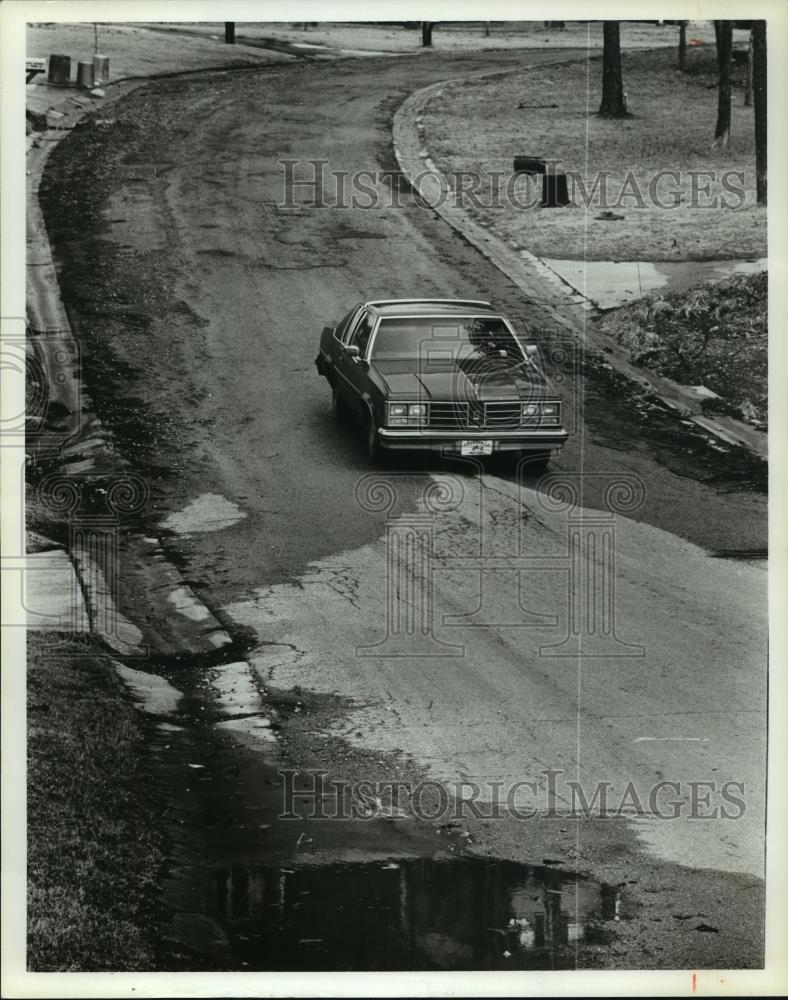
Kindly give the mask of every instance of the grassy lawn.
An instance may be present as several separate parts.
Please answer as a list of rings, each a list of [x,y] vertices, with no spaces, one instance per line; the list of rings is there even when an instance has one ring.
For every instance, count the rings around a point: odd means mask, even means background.
[[[601,21],[592,26],[590,38],[586,21],[566,21],[564,28],[547,27],[544,21],[439,21],[433,30],[432,49],[422,49],[420,22],[345,22],[331,21],[309,22],[236,22],[236,37],[239,41],[272,38],[302,44],[357,52],[424,53],[533,48],[602,47]],[[626,46],[652,47],[676,45],[677,27],[635,21],[622,25],[622,44]],[[189,30],[208,37],[223,38],[224,22],[195,22],[186,26]],[[711,21],[695,23],[689,30],[690,36],[698,35],[709,41],[714,41]],[[166,26],[179,29],[184,26],[170,21]]]
[[[611,312],[602,319],[602,328],[629,349],[632,360],[684,384],[704,385],[722,398],[709,400],[705,408],[725,412],[766,428],[768,416],[767,394],[768,390],[767,275],[762,273],[751,276],[739,275],[725,281],[709,284],[682,294],[647,297],[632,305]]]
[[[155,814],[142,766],[143,736],[138,712],[132,707],[108,659],[90,647],[66,639],[52,647],[53,635],[30,632],[28,636],[28,963],[30,971],[74,971],[149,970],[155,967],[153,944],[147,930],[155,915],[155,881],[162,858],[159,838],[154,829]]]
[[[676,49],[623,53],[623,77],[631,118],[607,121],[596,116],[601,96],[601,61],[548,67],[476,82],[450,84],[431,102],[424,115],[426,147],[442,172],[474,171],[483,177],[473,215],[491,223],[499,234],[544,258],[670,261],[760,257],[766,255],[766,210],[755,206],[753,108],[743,106],[743,68],[735,65],[730,148],[712,149],[716,112],[716,57],[713,44],[689,48],[686,74],[676,70]],[[607,202],[601,205],[599,189],[586,210],[581,190],[576,186],[573,206],[548,209],[539,208],[535,180],[519,175],[515,190],[519,202],[536,207],[488,207],[491,200],[490,171],[503,172],[503,192],[516,154],[559,160],[559,169],[579,176],[590,193],[599,173],[606,174]],[[679,171],[679,179],[664,175],[652,191],[665,208],[655,203],[648,189],[660,171]],[[598,219],[604,209],[622,218]],[[737,30],[734,45],[740,49],[744,41]],[[691,171],[711,172],[714,176],[692,175]],[[722,175],[727,175],[728,190],[723,189]]]

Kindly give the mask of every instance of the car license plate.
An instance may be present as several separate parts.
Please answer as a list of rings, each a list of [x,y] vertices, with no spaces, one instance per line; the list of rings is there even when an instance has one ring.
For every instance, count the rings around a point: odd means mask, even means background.
[[[460,454],[464,456],[478,455],[485,456],[491,455],[493,451],[493,440],[462,440],[460,444]]]

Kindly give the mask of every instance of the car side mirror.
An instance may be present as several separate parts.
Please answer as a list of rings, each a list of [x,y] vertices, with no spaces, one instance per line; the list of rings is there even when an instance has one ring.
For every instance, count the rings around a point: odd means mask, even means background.
[[[355,362],[360,362],[360,348],[356,345],[348,345],[345,349],[346,353],[349,358]]]

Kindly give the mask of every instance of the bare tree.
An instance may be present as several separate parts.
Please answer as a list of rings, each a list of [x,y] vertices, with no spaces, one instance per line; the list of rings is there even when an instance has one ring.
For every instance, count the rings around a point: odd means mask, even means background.
[[[745,83],[744,106],[749,108],[752,104],[753,70],[753,37],[752,30],[750,30],[747,53],[746,76]]]
[[[762,20],[752,21],[753,65],[754,118],[756,157],[756,187],[757,203],[765,205],[767,202],[767,63],[766,22]]]
[[[618,118],[627,116],[627,111],[622,82],[620,42],[620,23],[616,21],[603,21],[603,67],[602,96],[599,112],[599,116]]]
[[[732,22],[728,20],[714,20],[719,79],[718,88],[718,109],[713,146],[726,148],[729,143],[731,119],[731,87],[732,37]]]
[[[687,21],[679,21],[679,36],[678,59],[678,69],[683,72],[686,70],[686,35]]]

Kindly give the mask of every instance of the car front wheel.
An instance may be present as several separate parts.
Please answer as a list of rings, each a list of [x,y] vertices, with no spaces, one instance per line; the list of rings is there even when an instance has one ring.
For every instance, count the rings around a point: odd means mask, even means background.
[[[377,428],[375,424],[374,417],[370,414],[367,420],[367,447],[368,457],[374,462],[380,462],[384,456],[384,450],[381,445]]]
[[[519,453],[519,458],[524,461],[524,468],[528,473],[535,474],[540,474],[545,472],[549,464],[551,457],[551,451],[523,451]]]

